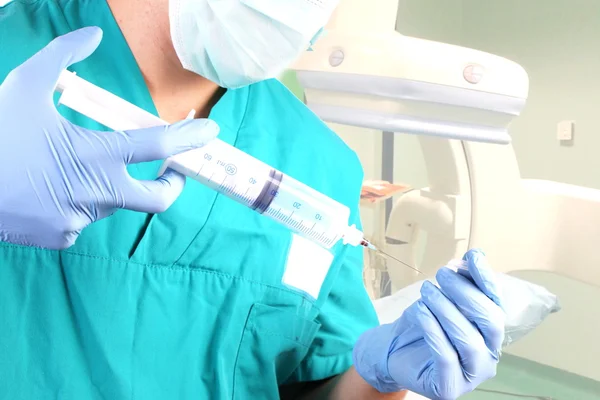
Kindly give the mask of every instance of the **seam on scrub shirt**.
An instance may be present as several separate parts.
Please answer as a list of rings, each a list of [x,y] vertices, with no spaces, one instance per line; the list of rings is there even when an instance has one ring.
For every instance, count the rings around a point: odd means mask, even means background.
[[[257,333],[264,336],[274,337],[278,337],[291,341],[300,346],[309,350],[312,346],[311,344],[307,345],[298,341],[296,337],[290,335],[286,335],[276,332],[268,330],[260,329],[255,328],[256,333]]]
[[[202,267],[191,267],[186,265],[176,264],[150,264],[132,261],[99,256],[67,251],[48,250],[39,248],[28,248],[36,252],[52,252],[92,259],[116,262],[121,264],[132,265],[155,269],[168,270],[180,270],[197,273],[219,276],[229,278],[233,280],[241,281],[287,293],[298,295],[320,310],[308,295],[296,291],[253,280],[247,278],[207,269]],[[4,248],[23,249],[23,246],[8,244],[0,244],[0,249]]]
[[[8,6],[12,3],[18,3],[28,5],[44,2],[46,2],[46,0],[13,0],[13,1],[6,4],[4,5],[7,6]],[[0,7],[0,8],[4,7],[4,6]]]
[[[71,32],[75,30],[64,13],[63,8],[63,2],[58,2],[57,7],[60,11],[63,18],[64,22],[69,28],[69,29]],[[36,2],[40,2],[38,1],[36,0]]]

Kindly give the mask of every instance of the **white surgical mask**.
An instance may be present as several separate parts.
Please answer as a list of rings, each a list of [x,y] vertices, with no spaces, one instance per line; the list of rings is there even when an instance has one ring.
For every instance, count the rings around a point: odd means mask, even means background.
[[[329,19],[339,0],[170,0],[170,19],[172,40],[178,56],[184,68],[200,75],[226,88],[236,88],[277,76],[287,68],[310,45],[311,41]]]

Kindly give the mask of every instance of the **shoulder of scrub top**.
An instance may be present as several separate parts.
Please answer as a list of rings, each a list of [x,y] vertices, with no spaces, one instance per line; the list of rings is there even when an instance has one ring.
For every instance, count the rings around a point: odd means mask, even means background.
[[[344,204],[354,211],[358,209],[359,200],[363,177],[362,166],[356,153],[330,128],[286,87],[275,78],[251,85],[246,112],[237,140],[238,147],[254,155],[283,172]]]
[[[54,38],[71,30],[63,17],[58,18],[63,14],[58,1],[15,0],[0,8],[0,82],[4,81],[9,72],[13,70],[48,44]]]

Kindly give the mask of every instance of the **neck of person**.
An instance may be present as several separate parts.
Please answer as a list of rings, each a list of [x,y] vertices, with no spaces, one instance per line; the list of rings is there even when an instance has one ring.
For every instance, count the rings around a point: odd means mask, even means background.
[[[224,90],[214,83],[198,75],[183,68],[178,58],[171,40],[168,7],[169,0],[106,0],[133,54],[142,73],[160,117],[167,122],[172,123],[185,119],[193,108],[196,112],[195,118],[207,118],[210,111],[223,94]]]

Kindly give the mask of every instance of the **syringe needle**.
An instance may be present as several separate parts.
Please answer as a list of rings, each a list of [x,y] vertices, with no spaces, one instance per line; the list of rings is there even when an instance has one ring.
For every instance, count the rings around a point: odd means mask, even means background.
[[[422,272],[421,271],[398,259],[388,254],[381,250],[377,249],[378,254],[379,254],[384,257],[389,258],[398,262],[411,269],[420,274],[422,274]]]
[[[361,245],[371,250],[375,250],[378,254],[382,256],[396,261],[420,274],[424,274],[422,272],[406,263],[392,256],[381,250],[374,245],[369,241],[367,239],[363,239],[361,243]]]

